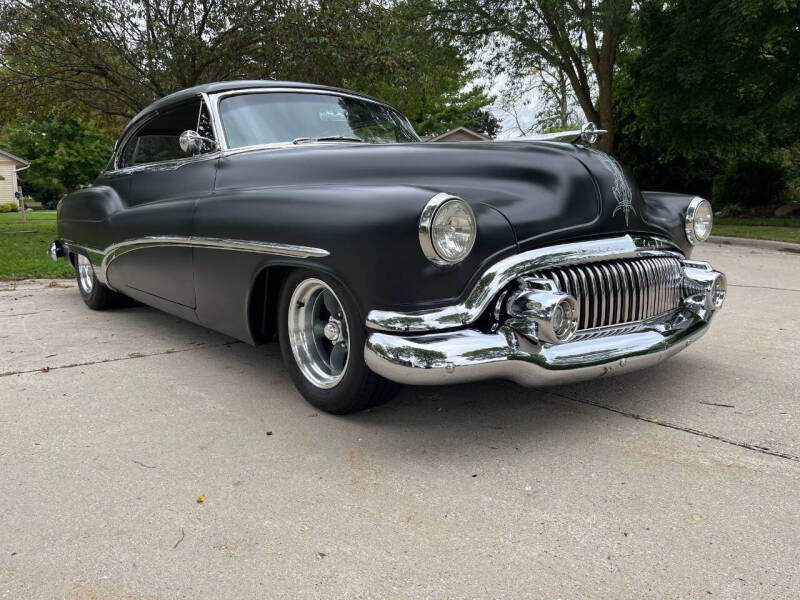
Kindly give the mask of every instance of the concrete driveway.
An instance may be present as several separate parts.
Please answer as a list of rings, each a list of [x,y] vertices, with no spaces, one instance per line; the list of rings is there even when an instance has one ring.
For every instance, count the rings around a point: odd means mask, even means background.
[[[392,404],[344,419],[317,412],[301,399],[287,378],[276,345],[254,348],[142,306],[104,313],[86,310],[73,283],[24,282],[0,287],[0,598],[136,599],[170,598],[798,598],[800,584],[800,254],[731,246],[705,245],[695,253],[729,274],[729,301],[705,339],[659,367],[622,377],[550,389],[524,389],[503,381],[444,388],[406,388]]]

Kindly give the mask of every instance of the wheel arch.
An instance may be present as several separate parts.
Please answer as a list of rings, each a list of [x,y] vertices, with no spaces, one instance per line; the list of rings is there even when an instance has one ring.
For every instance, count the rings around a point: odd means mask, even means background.
[[[335,279],[347,292],[363,314],[363,309],[350,288],[340,275],[334,271],[315,264],[293,263],[268,264],[260,268],[253,277],[247,302],[247,325],[252,340],[255,345],[267,343],[277,340],[278,328],[278,311],[280,299],[280,291],[284,281],[291,272],[298,270],[304,270],[318,273]]]
[[[267,265],[257,272],[251,285],[247,310],[248,328],[253,341],[256,345],[276,340],[278,331],[277,326],[279,294],[281,286],[288,273],[300,267],[296,265]]]

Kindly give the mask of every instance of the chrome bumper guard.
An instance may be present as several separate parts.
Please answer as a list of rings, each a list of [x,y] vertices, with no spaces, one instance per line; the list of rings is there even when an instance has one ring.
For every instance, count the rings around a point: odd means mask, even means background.
[[[64,250],[60,240],[55,241],[50,243],[48,249],[48,254],[53,261],[57,261],[60,257],[61,258],[65,256]]]
[[[365,348],[365,360],[370,369],[388,379],[405,384],[422,385],[454,384],[489,379],[507,379],[526,386],[556,385],[630,372],[652,366],[683,350],[706,333],[711,319],[725,301],[725,277],[705,262],[683,260],[683,299],[679,307],[646,320],[601,328],[578,331],[571,340],[564,343],[551,343],[537,333],[541,324],[522,321],[525,315],[510,318],[488,331],[467,324],[451,331],[437,331],[435,326],[425,333],[415,333],[409,328],[404,331],[374,331],[368,336]]]

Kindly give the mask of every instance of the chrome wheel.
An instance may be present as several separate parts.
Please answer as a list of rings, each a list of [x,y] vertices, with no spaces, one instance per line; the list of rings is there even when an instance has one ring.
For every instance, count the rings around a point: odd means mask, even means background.
[[[79,284],[82,290],[86,295],[91,294],[92,290],[93,290],[94,278],[93,266],[86,256],[79,254],[77,258],[78,278]]]
[[[332,388],[343,378],[348,364],[350,345],[347,320],[341,303],[331,288],[324,282],[315,278],[302,280],[293,291],[288,307],[288,336],[291,349],[298,367],[307,380],[318,388]]]

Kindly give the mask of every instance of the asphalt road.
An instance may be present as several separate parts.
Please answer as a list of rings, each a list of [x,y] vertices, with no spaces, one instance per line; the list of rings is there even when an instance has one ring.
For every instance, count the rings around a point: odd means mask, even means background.
[[[317,412],[300,398],[286,377],[276,345],[253,348],[142,306],[100,314],[84,308],[73,282],[0,284],[0,598],[137,599],[174,598],[794,598],[800,593],[800,254],[709,244],[695,253],[729,274],[729,301],[703,340],[655,369],[604,380],[550,389],[525,389],[501,381],[445,388],[406,388],[392,404],[344,419]]]

